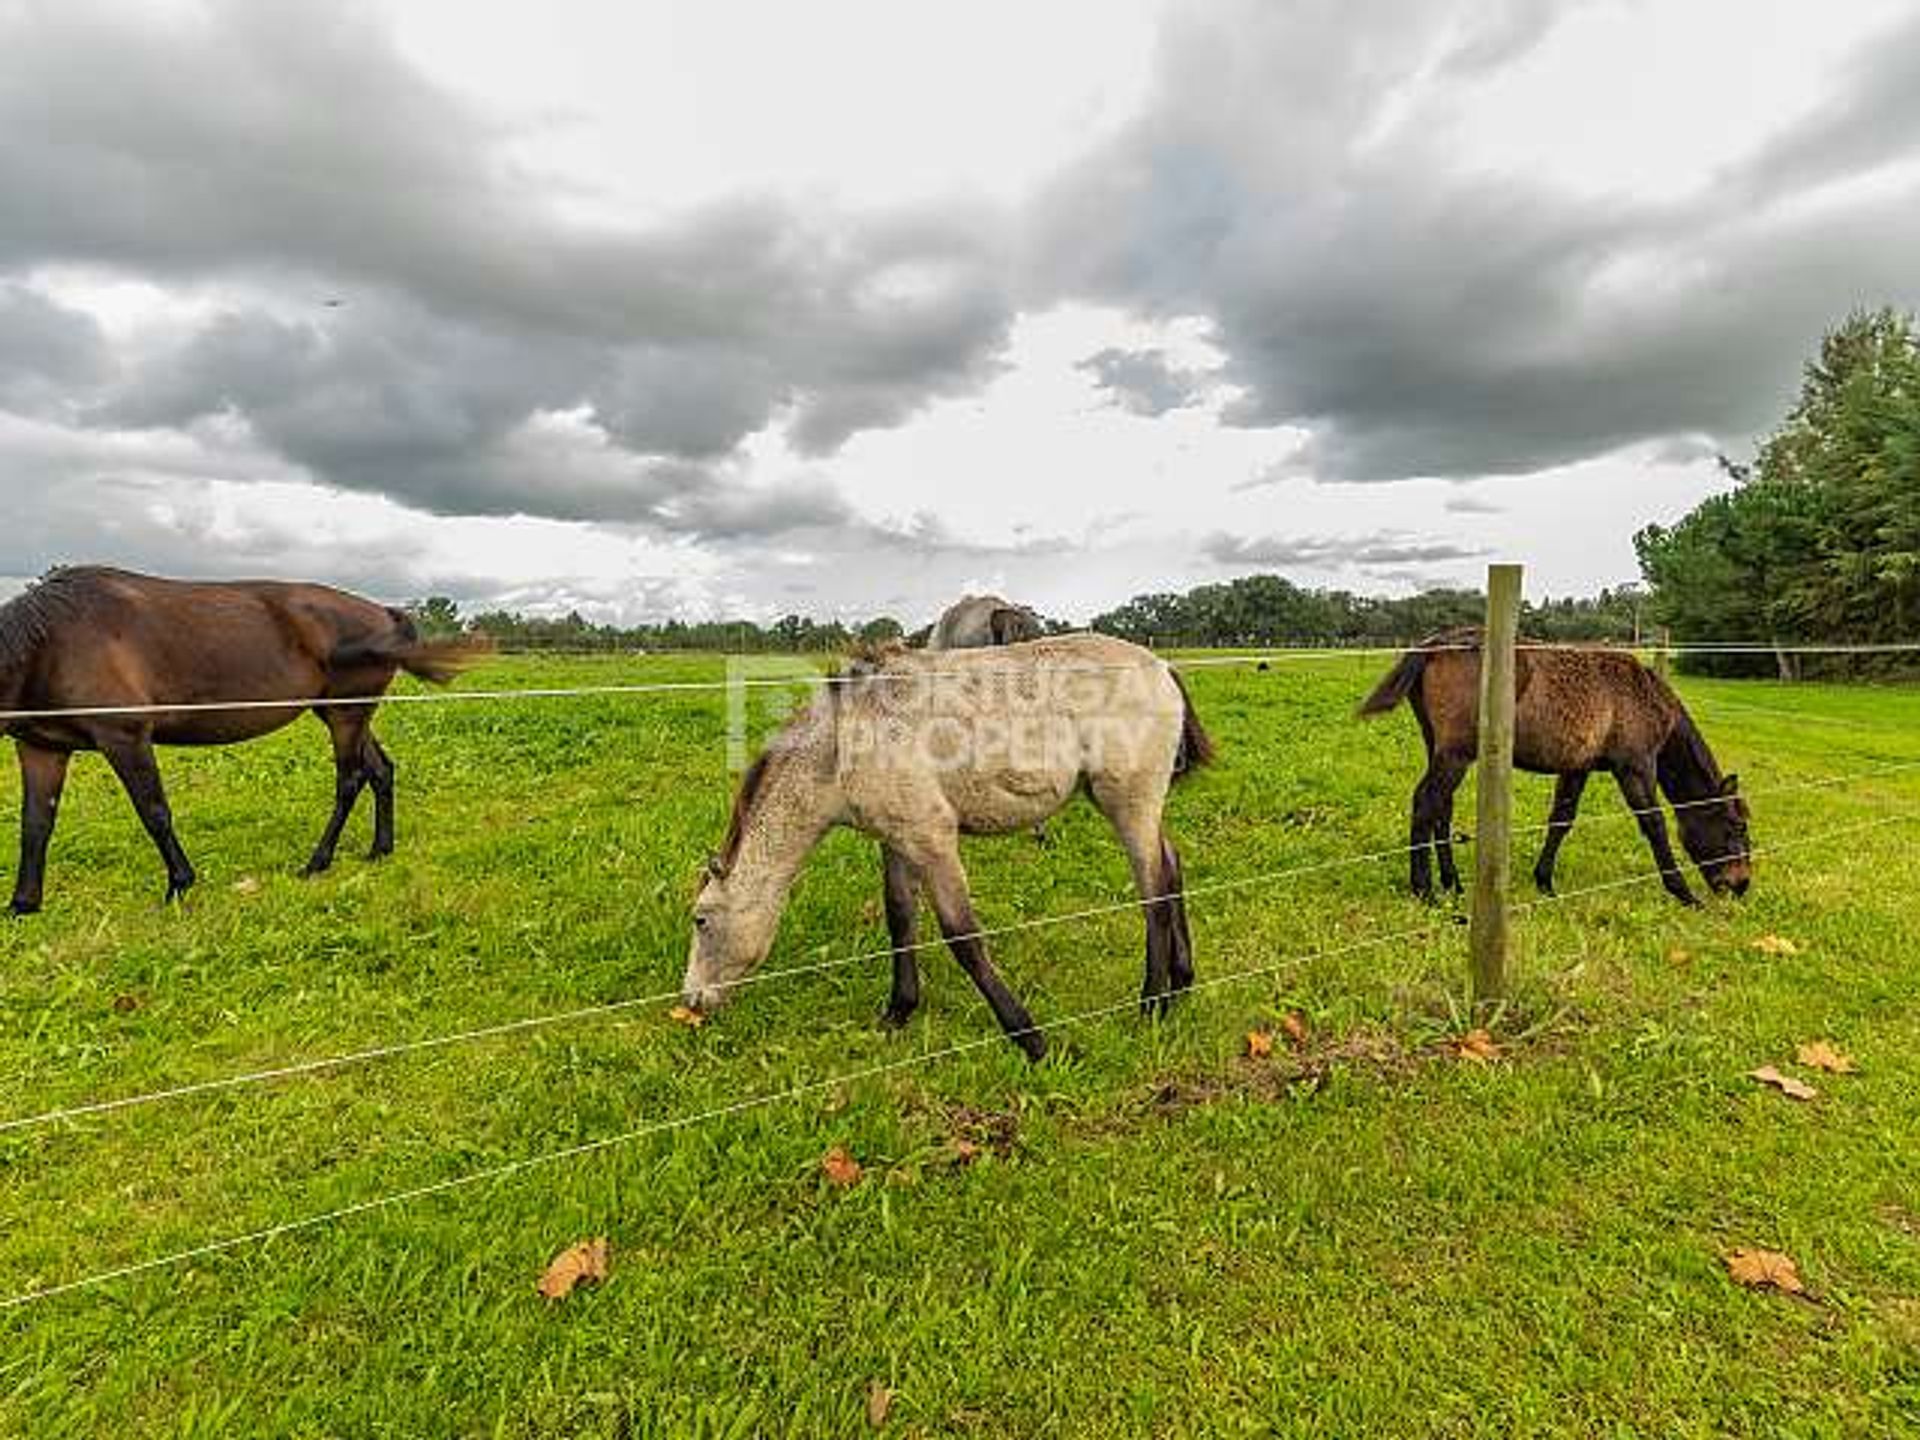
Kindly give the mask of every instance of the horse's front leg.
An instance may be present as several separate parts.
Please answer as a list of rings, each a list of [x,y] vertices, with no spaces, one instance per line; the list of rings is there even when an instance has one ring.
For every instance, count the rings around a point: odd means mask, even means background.
[[[1028,1011],[1009,991],[988,958],[973,908],[955,837],[948,837],[946,844],[914,857],[915,865],[929,891],[945,939],[956,960],[975,983],[1009,1038],[1035,1062],[1044,1057],[1047,1049],[1046,1037],[1036,1028]]]
[[[20,860],[10,910],[15,917],[31,914],[41,909],[46,857],[70,758],[65,752],[45,749],[22,740],[16,742],[22,780],[22,814],[20,838]]]
[[[1697,907],[1700,903],[1688,886],[1670,844],[1665,820],[1652,774],[1646,769],[1623,768],[1616,772],[1617,781],[1628,804],[1635,814],[1642,832],[1658,864],[1664,886],[1680,903]]]
[[[883,845],[884,903],[892,954],[892,983],[890,999],[883,1018],[886,1025],[899,1027],[908,1021],[920,1003],[920,980],[917,962],[917,886],[912,868],[901,854]]]
[[[195,882],[195,872],[175,834],[172,817],[149,738],[143,733],[117,735],[101,739],[100,746],[165,863],[168,875],[167,901],[175,900]]]

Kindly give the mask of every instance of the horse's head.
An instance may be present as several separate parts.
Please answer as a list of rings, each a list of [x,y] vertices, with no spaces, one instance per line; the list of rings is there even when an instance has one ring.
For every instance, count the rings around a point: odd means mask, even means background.
[[[1743,896],[1751,882],[1750,843],[1748,833],[1749,811],[1745,799],[1738,794],[1737,776],[1729,775],[1719,785],[1716,793],[1702,800],[1684,803],[1676,809],[1684,847],[1713,891]]]
[[[730,997],[731,991],[758,967],[770,949],[779,914],[779,904],[765,904],[764,897],[747,893],[747,887],[734,884],[727,867],[717,858],[709,862],[693,906],[693,927],[688,964],[683,981],[683,1001],[688,1007],[705,1014],[719,1009]]]

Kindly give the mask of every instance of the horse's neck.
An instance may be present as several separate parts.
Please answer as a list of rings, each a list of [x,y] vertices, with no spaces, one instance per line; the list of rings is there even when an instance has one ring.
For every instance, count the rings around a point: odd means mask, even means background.
[[[805,859],[831,826],[841,819],[845,803],[830,772],[823,776],[809,757],[789,756],[769,778],[744,822],[739,847],[729,870],[730,883],[744,896],[761,905],[779,907]]]
[[[1658,756],[1657,773],[1660,786],[1670,801],[1683,803],[1707,798],[1717,790],[1720,782],[1716,766],[1689,718],[1681,711],[1678,715]]]

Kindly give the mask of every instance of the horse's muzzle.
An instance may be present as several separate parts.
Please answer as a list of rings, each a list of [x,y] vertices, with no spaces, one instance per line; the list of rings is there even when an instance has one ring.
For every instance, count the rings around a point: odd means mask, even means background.
[[[721,1008],[727,997],[727,991],[721,986],[705,986],[685,989],[681,1000],[686,1007],[703,1015],[710,1015]]]

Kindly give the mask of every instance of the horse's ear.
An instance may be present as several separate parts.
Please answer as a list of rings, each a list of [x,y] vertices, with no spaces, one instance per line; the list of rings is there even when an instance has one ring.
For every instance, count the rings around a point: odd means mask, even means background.
[[[1738,792],[1738,774],[1729,774],[1721,782],[1720,793],[1724,796],[1732,796]]]

